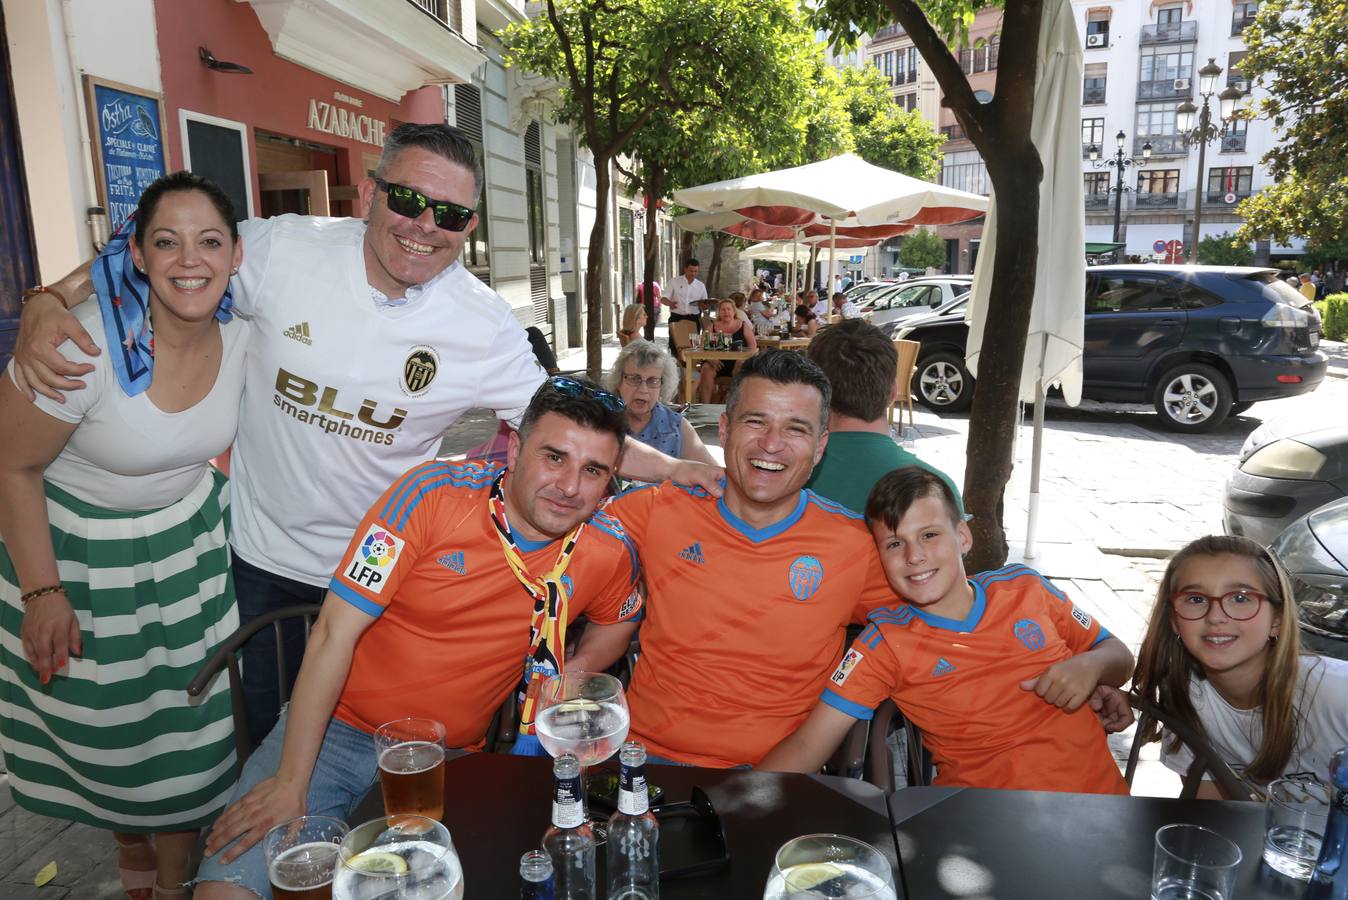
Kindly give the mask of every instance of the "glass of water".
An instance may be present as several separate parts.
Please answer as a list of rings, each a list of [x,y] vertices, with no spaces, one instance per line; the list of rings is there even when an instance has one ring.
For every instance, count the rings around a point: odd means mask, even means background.
[[[824,900],[828,898],[854,898],[858,900],[896,900],[896,891],[889,862],[876,848],[855,838],[834,834],[813,834],[791,839],[778,850],[764,893],[764,900]]]
[[[462,900],[464,892],[462,869],[447,829],[438,821],[419,815],[392,815],[374,819],[352,829],[340,846],[340,864],[333,882],[333,900]]]
[[[1329,812],[1329,789],[1317,782],[1305,782],[1289,779],[1278,779],[1270,784],[1267,791],[1266,824],[1263,859],[1274,870],[1284,875],[1305,881],[1309,879],[1319,855]]]
[[[1174,824],[1162,827],[1156,832],[1151,894],[1152,900],[1231,900],[1236,871],[1243,858],[1242,852],[1236,844],[1212,830],[1191,824]]]

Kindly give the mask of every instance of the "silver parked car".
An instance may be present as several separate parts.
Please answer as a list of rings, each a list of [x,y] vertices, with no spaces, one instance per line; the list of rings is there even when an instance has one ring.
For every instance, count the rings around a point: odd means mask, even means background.
[[[947,306],[970,291],[972,283],[972,277],[946,276],[936,276],[908,280],[894,285],[885,290],[868,293],[859,303],[863,312],[868,313],[873,324],[881,326],[894,321],[931,313]]]
[[[1277,537],[1270,547],[1289,573],[1302,627],[1302,644],[1304,650],[1348,660],[1348,497],[1328,504],[1297,520]]]
[[[1348,424],[1308,429],[1303,421],[1275,420],[1261,426],[1251,433],[1242,447],[1239,464],[1228,480],[1223,501],[1223,520],[1226,533],[1245,536],[1267,546],[1294,521],[1325,504],[1348,495]]]

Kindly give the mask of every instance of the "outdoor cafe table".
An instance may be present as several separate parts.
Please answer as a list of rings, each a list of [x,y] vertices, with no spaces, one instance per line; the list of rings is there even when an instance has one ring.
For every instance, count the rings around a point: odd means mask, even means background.
[[[1078,898],[1089,900],[1132,900],[1149,896],[1155,833],[1163,824],[1186,823],[1208,827],[1238,844],[1243,855],[1232,897],[1236,900],[1267,900],[1303,897],[1306,884],[1283,877],[1262,864],[1265,813],[1261,803],[934,787],[916,787],[898,790],[889,799],[908,897],[924,900],[975,897],[1002,900]]]
[[[730,360],[737,361],[746,359],[753,356],[756,351],[749,350],[684,349],[682,355],[685,363],[684,372],[684,402],[689,404],[693,403],[692,373],[699,366],[701,362],[713,360]]]
[[[799,350],[806,348],[810,344],[811,338],[805,337],[780,338],[776,337],[757,337],[757,343],[760,348],[770,349]]]
[[[645,772],[650,783],[665,788],[662,804],[688,800],[693,786],[706,791],[722,824],[730,855],[729,867],[718,874],[661,880],[661,899],[702,898],[729,900],[761,898],[777,849],[789,839],[808,833],[829,832],[851,835],[876,847],[896,865],[896,850],[882,792],[870,784],[852,779],[768,772],[648,765]],[[518,896],[520,856],[539,847],[550,818],[553,783],[551,758],[474,753],[446,760],[444,818],[464,870],[466,898],[508,898]],[[353,824],[382,815],[382,800],[377,786],[354,813]],[[615,768],[612,761],[590,769],[591,775]],[[602,873],[604,852],[600,847],[598,868]]]

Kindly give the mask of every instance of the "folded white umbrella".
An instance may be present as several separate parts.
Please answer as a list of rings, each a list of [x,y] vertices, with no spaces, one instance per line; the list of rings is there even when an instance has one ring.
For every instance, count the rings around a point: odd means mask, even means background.
[[[1039,57],[1031,135],[1043,163],[1038,228],[1039,253],[1027,344],[1020,382],[1020,400],[1035,403],[1029,513],[1025,557],[1034,558],[1038,515],[1044,393],[1050,384],[1058,382],[1069,405],[1078,405],[1081,399],[1085,280],[1083,182],[1081,176],[1079,129],[1083,52],[1070,0],[1060,0],[1045,7],[1039,42]],[[970,323],[967,358],[968,369],[976,375],[983,339],[995,254],[997,219],[994,207],[987,214],[966,318]]]

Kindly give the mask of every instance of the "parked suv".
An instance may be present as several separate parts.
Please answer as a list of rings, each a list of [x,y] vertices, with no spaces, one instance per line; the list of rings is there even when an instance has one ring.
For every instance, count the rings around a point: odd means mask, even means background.
[[[1256,402],[1314,391],[1324,377],[1327,359],[1319,353],[1320,321],[1313,308],[1272,269],[1214,266],[1115,265],[1094,267],[1087,270],[1083,367],[1083,397],[1103,401],[1153,403],[1165,426],[1175,431],[1200,432],[1216,428],[1231,412],[1240,413]],[[975,384],[965,365],[968,326],[962,317],[937,315],[903,321],[893,336],[922,342],[913,388],[920,401],[936,411],[968,409]]]

